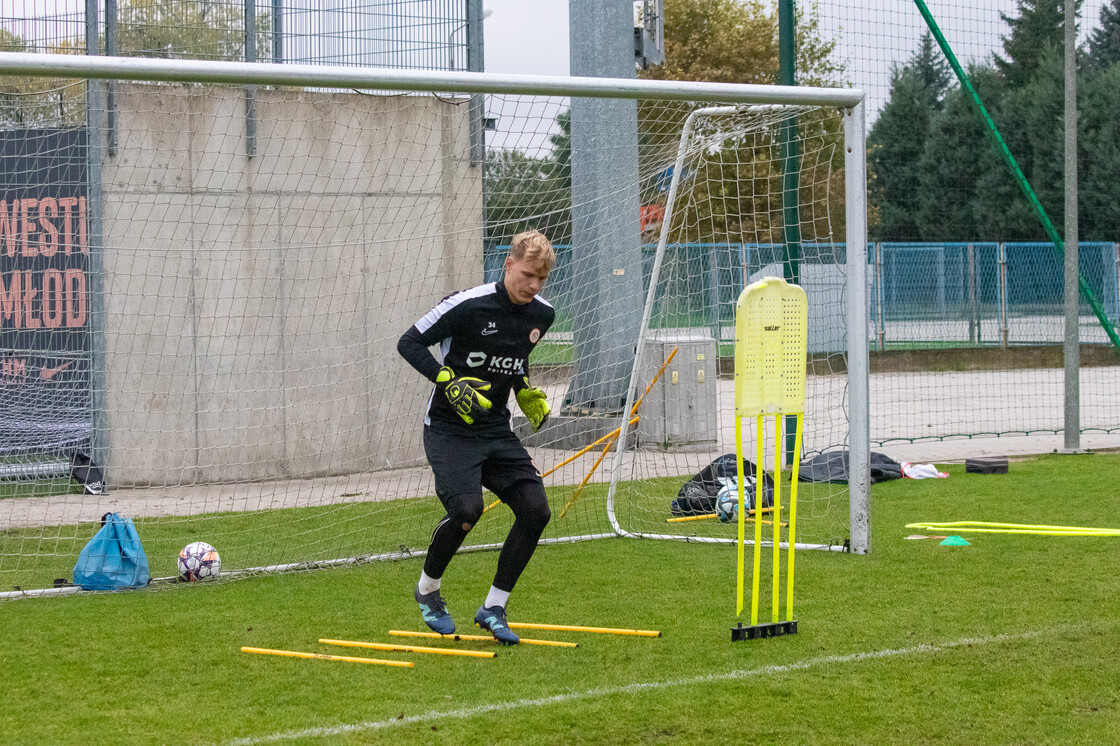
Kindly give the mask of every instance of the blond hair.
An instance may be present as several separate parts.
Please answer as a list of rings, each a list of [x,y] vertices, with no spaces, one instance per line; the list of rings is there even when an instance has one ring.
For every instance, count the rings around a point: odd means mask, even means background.
[[[535,230],[531,230],[516,234],[513,238],[508,257],[515,261],[525,260],[546,270],[551,270],[556,258],[555,252],[549,240],[541,233]]]

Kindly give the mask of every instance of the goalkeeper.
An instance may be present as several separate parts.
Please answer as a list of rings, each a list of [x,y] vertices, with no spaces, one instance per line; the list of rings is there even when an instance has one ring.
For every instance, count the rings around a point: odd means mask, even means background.
[[[550,514],[542,479],[524,446],[512,431],[507,404],[511,390],[535,432],[547,421],[550,410],[542,390],[531,386],[528,377],[528,355],[554,322],[554,307],[538,296],[556,258],[549,240],[536,230],[515,235],[505,262],[505,278],[448,296],[404,333],[398,344],[398,353],[435,385],[424,418],[423,444],[434,475],[436,492],[447,513],[434,529],[421,576],[414,595],[426,624],[437,633],[452,634],[456,628],[441,594],[441,579],[453,556],[484,511],[483,486],[491,490],[512,509],[515,520],[500,551],[493,585],[473,620],[505,645],[520,642],[506,622],[506,605],[511,591],[531,558]],[[428,347],[439,344],[443,363],[436,361]]]

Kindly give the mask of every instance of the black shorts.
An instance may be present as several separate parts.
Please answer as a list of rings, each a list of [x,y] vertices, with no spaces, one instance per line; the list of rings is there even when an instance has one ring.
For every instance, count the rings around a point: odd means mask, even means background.
[[[426,456],[434,474],[437,495],[446,506],[448,498],[466,494],[481,495],[483,486],[501,497],[517,482],[528,480],[543,484],[541,476],[528,453],[517,437],[509,430],[469,434],[426,426],[423,437]]]

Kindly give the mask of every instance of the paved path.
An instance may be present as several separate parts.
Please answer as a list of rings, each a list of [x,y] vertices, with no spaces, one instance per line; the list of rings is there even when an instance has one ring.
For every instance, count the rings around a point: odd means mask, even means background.
[[[1034,369],[1004,371],[874,374],[871,380],[872,439],[883,443],[872,448],[899,461],[946,463],[979,456],[1011,456],[1053,452],[1064,448],[1062,433],[905,441],[929,433],[947,434],[1009,430],[1050,430],[1062,428],[1062,370]],[[68,495],[0,500],[0,529],[97,521],[104,512],[113,511],[132,516],[185,516],[222,511],[252,511],[388,500],[433,494],[431,475],[426,466],[420,466],[326,478],[238,484],[119,489],[105,496]],[[652,451],[626,455],[622,476],[685,476],[694,474],[718,455],[734,451],[733,382],[720,381],[719,441],[714,447],[696,452],[668,453]],[[807,415],[804,439],[806,450],[835,448],[845,441],[847,421],[839,405],[846,393],[844,376],[811,376],[807,382],[810,411]],[[1120,367],[1082,369],[1082,427],[1120,428]],[[590,453],[549,477],[549,484],[577,484],[583,479],[595,457]],[[1120,448],[1120,434],[1086,433],[1081,438],[1082,449]],[[537,466],[545,471],[569,456],[571,451],[532,449]],[[551,402],[562,400],[567,384],[545,386]],[[608,480],[611,458],[605,459],[593,481]]]

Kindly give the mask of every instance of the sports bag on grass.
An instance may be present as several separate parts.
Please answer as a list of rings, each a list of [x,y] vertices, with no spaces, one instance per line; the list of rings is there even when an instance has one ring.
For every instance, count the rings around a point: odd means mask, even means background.
[[[82,550],[74,570],[73,583],[87,590],[112,590],[143,586],[150,581],[149,563],[132,520],[114,513],[106,513],[102,518],[101,528]]]
[[[719,457],[682,485],[676,498],[671,503],[670,512],[677,516],[710,513],[714,511],[716,499],[721,489],[727,486],[737,485],[737,467],[734,453],[730,453]],[[746,482],[745,491],[748,504],[753,511],[755,484],[755,465],[750,460],[743,458],[743,469]],[[771,507],[773,503],[774,484],[771,475],[764,472],[763,507]]]

